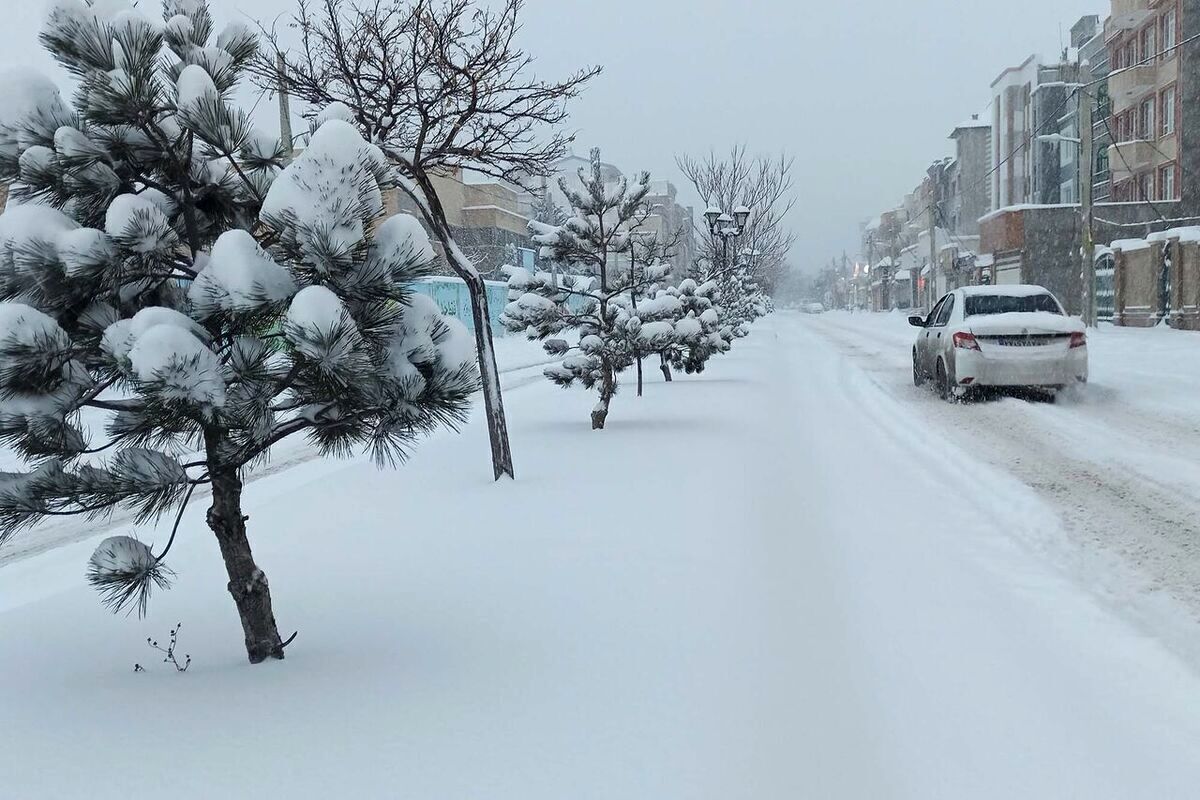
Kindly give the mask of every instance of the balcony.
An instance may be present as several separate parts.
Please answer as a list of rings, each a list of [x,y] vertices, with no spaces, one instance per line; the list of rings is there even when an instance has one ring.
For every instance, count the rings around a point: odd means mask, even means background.
[[[1131,141],[1112,145],[1109,149],[1109,163],[1112,176],[1114,182],[1120,182],[1150,169],[1160,159],[1155,149],[1153,142],[1145,141]]]
[[[1114,72],[1109,78],[1109,94],[1112,101],[1113,113],[1120,113],[1132,106],[1145,95],[1155,90],[1158,85],[1158,67],[1153,64],[1146,64]]]
[[[1123,33],[1138,30],[1152,15],[1151,0],[1112,0],[1112,6],[1111,15],[1105,26],[1105,33],[1106,41],[1110,40]]]

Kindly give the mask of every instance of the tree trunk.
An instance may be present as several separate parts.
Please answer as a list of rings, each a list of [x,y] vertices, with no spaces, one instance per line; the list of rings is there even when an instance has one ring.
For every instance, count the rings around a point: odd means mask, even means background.
[[[600,400],[591,413],[592,425],[593,430],[604,430],[611,400],[616,391],[615,375],[611,366],[605,362],[600,394]]]
[[[472,302],[472,314],[475,326],[475,335],[492,456],[494,479],[498,480],[506,475],[510,478],[516,478],[510,446],[498,368],[496,361],[486,291],[486,284],[477,273],[471,279],[465,279]]]
[[[405,189],[418,206],[435,236],[442,245],[451,268],[466,284],[471,302],[479,366],[490,440],[494,479],[499,480],[502,476],[515,477],[498,369],[495,356],[485,282],[457,245],[446,217],[445,211],[427,175],[416,175],[416,187]],[[418,189],[423,197],[415,195],[412,188]]]
[[[643,397],[643,385],[644,381],[643,372],[643,359],[638,356],[637,363],[637,397]]]
[[[211,468],[213,501],[207,515],[207,523],[217,537],[229,579],[228,589],[233,597],[243,628],[248,658],[253,665],[270,659],[284,659],[284,647],[275,621],[267,578],[255,563],[246,533],[246,519],[241,510],[242,483],[236,471],[223,467]],[[210,466],[220,441],[218,435],[206,433]]]
[[[673,377],[670,365],[665,354],[660,354],[661,360],[660,368],[664,376],[666,382],[673,382]]]

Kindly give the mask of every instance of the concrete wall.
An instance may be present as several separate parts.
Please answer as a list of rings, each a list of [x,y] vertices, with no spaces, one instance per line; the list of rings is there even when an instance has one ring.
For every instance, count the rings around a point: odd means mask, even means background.
[[[1161,245],[1142,247],[1132,250],[1114,247],[1116,269],[1114,278],[1115,300],[1114,323],[1121,326],[1138,327],[1151,327],[1160,321],[1159,308],[1158,272],[1155,266],[1161,263]]]
[[[1021,283],[1041,285],[1052,291],[1073,315],[1082,312],[1082,288],[1079,250],[1080,234],[1080,217],[1076,207],[1044,207],[1033,209],[1018,209],[992,214],[982,220],[980,251],[993,256],[996,265],[992,272],[992,279],[998,283]]]
[[[457,278],[431,278],[417,282],[412,286],[415,292],[429,297],[435,301],[444,315],[458,319],[470,330],[474,332],[474,324],[469,295],[465,284]],[[506,283],[488,281],[486,285],[488,307],[493,336],[503,336],[507,332],[498,321],[508,302],[508,291]]]
[[[1172,327],[1189,330],[1200,330],[1200,242],[1181,242],[1177,236],[1165,240],[1118,242],[1113,248],[1115,263],[1114,283],[1116,308],[1114,322],[1119,325],[1134,327],[1150,327],[1165,320]],[[1164,276],[1168,285],[1164,287]]]
[[[1079,252],[1081,220],[1075,208],[1045,209],[1035,213],[1026,212],[1024,259],[1021,279],[1024,283],[1044,286],[1057,296],[1070,314],[1077,315],[1083,312],[1082,296],[1081,261]]]

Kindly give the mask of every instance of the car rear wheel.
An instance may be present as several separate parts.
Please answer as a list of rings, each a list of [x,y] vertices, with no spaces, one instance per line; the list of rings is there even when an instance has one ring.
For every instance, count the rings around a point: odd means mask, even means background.
[[[939,359],[937,366],[936,384],[939,396],[946,402],[955,402],[956,398],[953,391],[944,361]]]
[[[922,387],[927,383],[927,379],[919,366],[916,352],[914,350],[913,357],[913,382],[916,387]]]

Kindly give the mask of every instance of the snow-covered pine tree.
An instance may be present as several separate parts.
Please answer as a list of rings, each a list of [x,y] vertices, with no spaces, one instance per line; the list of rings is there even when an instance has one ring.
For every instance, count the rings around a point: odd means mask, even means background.
[[[729,350],[730,345],[721,335],[720,318],[708,293],[716,289],[713,283],[701,288],[692,278],[681,281],[678,287],[670,287],[663,292],[674,300],[675,343],[664,355],[663,373],[670,380],[670,370],[666,362],[688,374],[702,373],[711,357]]]
[[[544,256],[582,272],[585,277],[565,280],[558,285],[548,273],[530,277],[525,270],[515,273],[509,284],[514,297],[501,318],[508,329],[546,341],[547,352],[564,357],[562,363],[546,370],[546,377],[567,388],[576,384],[600,394],[591,416],[593,429],[604,429],[610,404],[617,391],[619,373],[633,365],[640,350],[662,331],[658,325],[644,329],[634,310],[632,296],[640,296],[669,273],[669,268],[659,263],[631,271],[627,257],[649,213],[644,200],[649,190],[649,173],[641,173],[632,185],[625,178],[614,184],[605,183],[599,149],[592,150],[590,168],[579,170],[580,189],[560,180],[560,185],[572,208],[572,216],[560,227],[531,222],[531,231]],[[576,344],[552,337],[569,329],[579,337]]]
[[[561,131],[567,118],[566,105],[600,69],[585,68],[559,81],[547,81],[533,74],[533,58],[519,46],[524,0],[388,0],[382,3],[345,0],[298,1],[290,23],[303,45],[293,49],[271,37],[272,48],[251,67],[264,89],[283,87],[315,109],[340,102],[366,138],[378,144],[398,170],[398,188],[438,240],[450,268],[465,284],[470,295],[495,478],[515,477],[493,340],[484,278],[459,241],[448,211],[450,197],[438,188],[446,176],[461,170],[528,187],[554,171],[554,165],[567,154],[571,136]]]
[[[548,226],[559,226],[565,223],[567,219],[567,214],[557,203],[548,187],[542,187],[542,189],[534,194],[534,200],[532,204],[533,220]]]
[[[253,559],[242,509],[243,471],[286,437],[304,434],[328,455],[367,447],[381,464],[395,462],[426,431],[461,420],[478,381],[471,335],[408,288],[432,262],[432,249],[417,220],[403,215],[384,220],[381,188],[391,181],[390,168],[379,150],[343,121],[326,122],[301,154],[281,172],[288,148],[255,130],[230,97],[258,44],[254,33],[236,22],[217,33],[205,0],[165,0],[163,20],[150,19],[121,0],[58,0],[49,13],[40,39],[78,84],[70,106],[45,77],[20,73],[0,81],[0,181],[13,181],[12,202],[0,219],[0,439],[25,457],[30,471],[0,476],[0,542],[50,516],[102,517],[124,509],[140,524],[174,513],[170,539],[158,551],[130,536],[110,538],[91,557],[89,579],[112,608],[144,608],[151,587],[166,585],[171,574],[164,563],[189,499],[211,491],[207,521],[219,544],[251,663],[284,656],[266,576]]]
[[[723,327],[727,328],[732,338],[743,338],[749,335],[751,324],[767,314],[766,296],[762,291],[753,276],[753,272],[749,264],[743,261],[729,270],[719,274],[714,279],[716,286],[715,294],[718,311]]]

